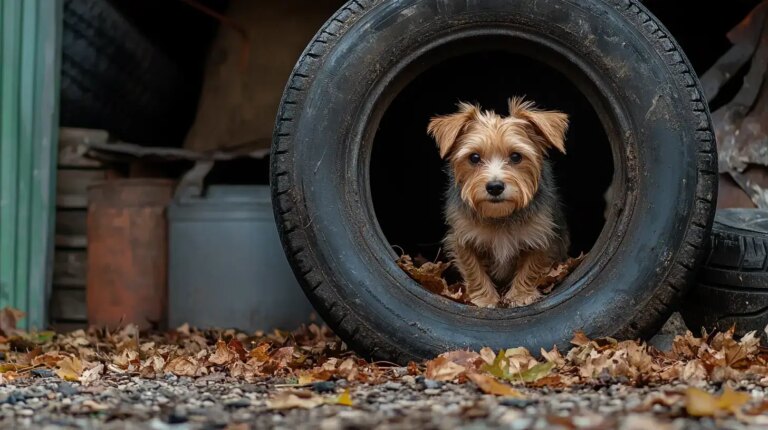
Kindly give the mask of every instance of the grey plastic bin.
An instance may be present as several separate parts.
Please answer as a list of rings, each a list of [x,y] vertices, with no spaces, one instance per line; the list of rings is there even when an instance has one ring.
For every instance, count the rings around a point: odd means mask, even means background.
[[[285,257],[279,239],[272,212],[268,186],[211,186],[205,196],[178,196],[169,207],[169,321],[172,327],[186,323],[199,327],[231,327],[250,331],[294,328],[310,319],[312,308],[294,277]]]

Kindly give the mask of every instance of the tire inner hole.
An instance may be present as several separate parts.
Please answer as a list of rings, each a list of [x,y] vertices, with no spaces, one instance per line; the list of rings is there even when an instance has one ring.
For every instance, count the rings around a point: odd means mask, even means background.
[[[550,153],[563,206],[567,215],[571,238],[570,256],[589,252],[600,234],[605,223],[605,194],[613,178],[614,166],[608,136],[595,110],[588,99],[563,73],[536,59],[503,51],[475,52],[452,58],[437,64],[420,74],[397,95],[385,112],[375,135],[370,167],[370,184],[374,210],[383,233],[398,255],[404,252],[414,257],[421,256],[427,260],[446,259],[441,253],[441,242],[447,230],[443,215],[444,191],[449,183],[434,141],[425,133],[431,116],[455,112],[457,101],[474,102],[507,116],[507,98],[522,94],[542,108],[560,110],[570,115],[570,125],[566,144],[567,154]]]

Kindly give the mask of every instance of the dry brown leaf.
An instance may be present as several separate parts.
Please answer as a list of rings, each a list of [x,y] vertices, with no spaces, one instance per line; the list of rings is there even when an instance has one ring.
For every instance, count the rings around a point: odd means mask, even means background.
[[[268,408],[275,410],[285,410],[297,408],[306,409],[311,409],[319,406],[325,403],[322,397],[315,395],[310,392],[292,391],[288,391],[286,392],[280,392],[266,402]]]
[[[672,350],[672,355],[679,359],[692,359],[698,357],[698,352],[703,342],[702,339],[694,337],[690,331],[688,331],[683,335],[678,335],[673,339]]]
[[[255,381],[258,376],[261,376],[260,372],[253,366],[239,361],[237,361],[230,365],[229,370],[231,376],[235,378],[242,378],[249,382]]]
[[[561,354],[556,346],[553,346],[553,348],[551,351],[547,351],[541,348],[540,353],[545,360],[554,363],[558,367],[565,366],[565,359]]]
[[[200,366],[199,362],[194,357],[177,357],[166,364],[165,371],[171,372],[178,376],[191,376],[189,377],[199,376],[208,372],[204,372],[205,368]]]
[[[239,359],[239,355],[230,350],[230,349],[224,341],[220,339],[216,344],[216,348],[213,354],[212,353],[208,359],[208,362],[218,365],[222,365],[233,362]]]
[[[421,267],[417,267],[409,255],[403,255],[397,260],[397,264],[413,279],[425,288],[434,293],[440,294],[448,288],[446,281],[441,277],[446,268],[447,270],[448,264],[440,262],[436,263],[424,263]]]
[[[508,372],[512,374],[518,374],[526,371],[540,363],[533,357],[525,347],[509,348],[505,352],[505,357],[508,364]]]
[[[441,354],[440,357],[443,357],[452,362],[459,365],[469,369],[473,368],[475,369],[479,368],[482,363],[482,358],[477,352],[465,350],[458,350]]]
[[[700,360],[696,359],[688,362],[684,365],[680,379],[687,383],[693,383],[706,380],[707,376],[707,372],[704,366]]]
[[[550,293],[555,286],[566,278],[583,260],[586,254],[582,253],[577,258],[569,258],[564,262],[558,264],[551,268],[548,273],[540,277],[536,282],[536,286],[539,291],[545,294]]]
[[[243,345],[242,342],[236,339],[231,339],[227,344],[228,349],[232,352],[236,354],[238,359],[241,361],[245,361],[248,354]]]
[[[686,390],[686,409],[689,415],[698,417],[717,416],[732,414],[738,412],[750,399],[749,394],[735,391],[729,387],[727,385],[722,395],[718,396],[709,393],[700,389],[692,387]]]
[[[133,371],[137,370],[140,366],[140,360],[138,351],[131,349],[125,349],[119,354],[114,356],[112,360],[113,363],[122,369],[129,371]]]
[[[491,348],[485,347],[483,348],[482,348],[479,354],[485,364],[489,365],[493,364],[494,361],[496,357],[496,354]]]
[[[39,355],[35,357],[31,360],[31,365],[36,366],[42,365],[51,368],[55,367],[57,363],[64,359],[66,357],[59,352],[61,351],[50,351],[43,354]]]
[[[82,374],[79,379],[79,380],[85,387],[100,379],[103,374],[104,370],[104,364],[98,364],[93,367],[82,372]]]
[[[519,398],[525,398],[522,393],[508,385],[497,381],[494,377],[487,375],[476,373],[467,373],[467,377],[481,389],[484,393],[499,396],[503,396]]]
[[[427,378],[439,381],[452,381],[466,372],[466,367],[457,364],[442,356],[440,356],[435,359],[427,362],[425,375]]]
[[[251,350],[248,354],[250,358],[249,363],[257,365],[262,364],[268,361],[270,357],[268,353],[271,346],[270,343],[262,342],[256,347]]]
[[[416,264],[409,255],[402,255],[396,262],[400,268],[404,271],[415,281],[428,290],[434,293],[462,303],[469,303],[464,296],[463,286],[459,284],[448,285],[447,281],[443,277],[443,273],[450,267],[450,263],[440,262],[425,262],[420,265]]]
[[[16,328],[19,321],[27,315],[23,311],[9,307],[0,308],[0,334],[1,334],[7,337],[14,336],[21,332]]]
[[[580,330],[575,332],[573,337],[570,343],[577,346],[585,346],[589,344],[590,342],[589,338],[587,337],[583,331]]]

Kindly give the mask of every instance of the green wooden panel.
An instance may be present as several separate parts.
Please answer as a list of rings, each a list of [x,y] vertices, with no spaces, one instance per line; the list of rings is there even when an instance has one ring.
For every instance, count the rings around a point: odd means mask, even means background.
[[[50,286],[53,246],[53,226],[58,117],[58,89],[60,64],[61,0],[0,0],[0,62],[2,69],[0,76],[0,307],[9,306],[24,310],[28,315],[25,321],[27,328],[42,328],[47,325],[47,305]]]

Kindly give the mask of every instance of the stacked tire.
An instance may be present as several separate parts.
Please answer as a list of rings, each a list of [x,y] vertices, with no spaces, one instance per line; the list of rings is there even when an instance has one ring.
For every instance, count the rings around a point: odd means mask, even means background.
[[[765,329],[768,324],[768,211],[756,209],[722,209],[717,212],[709,242],[706,260],[699,274],[697,282],[681,306],[681,312],[688,327],[697,334],[702,328],[724,330],[735,326],[737,334],[742,335],[747,332],[754,330],[766,337]]]

